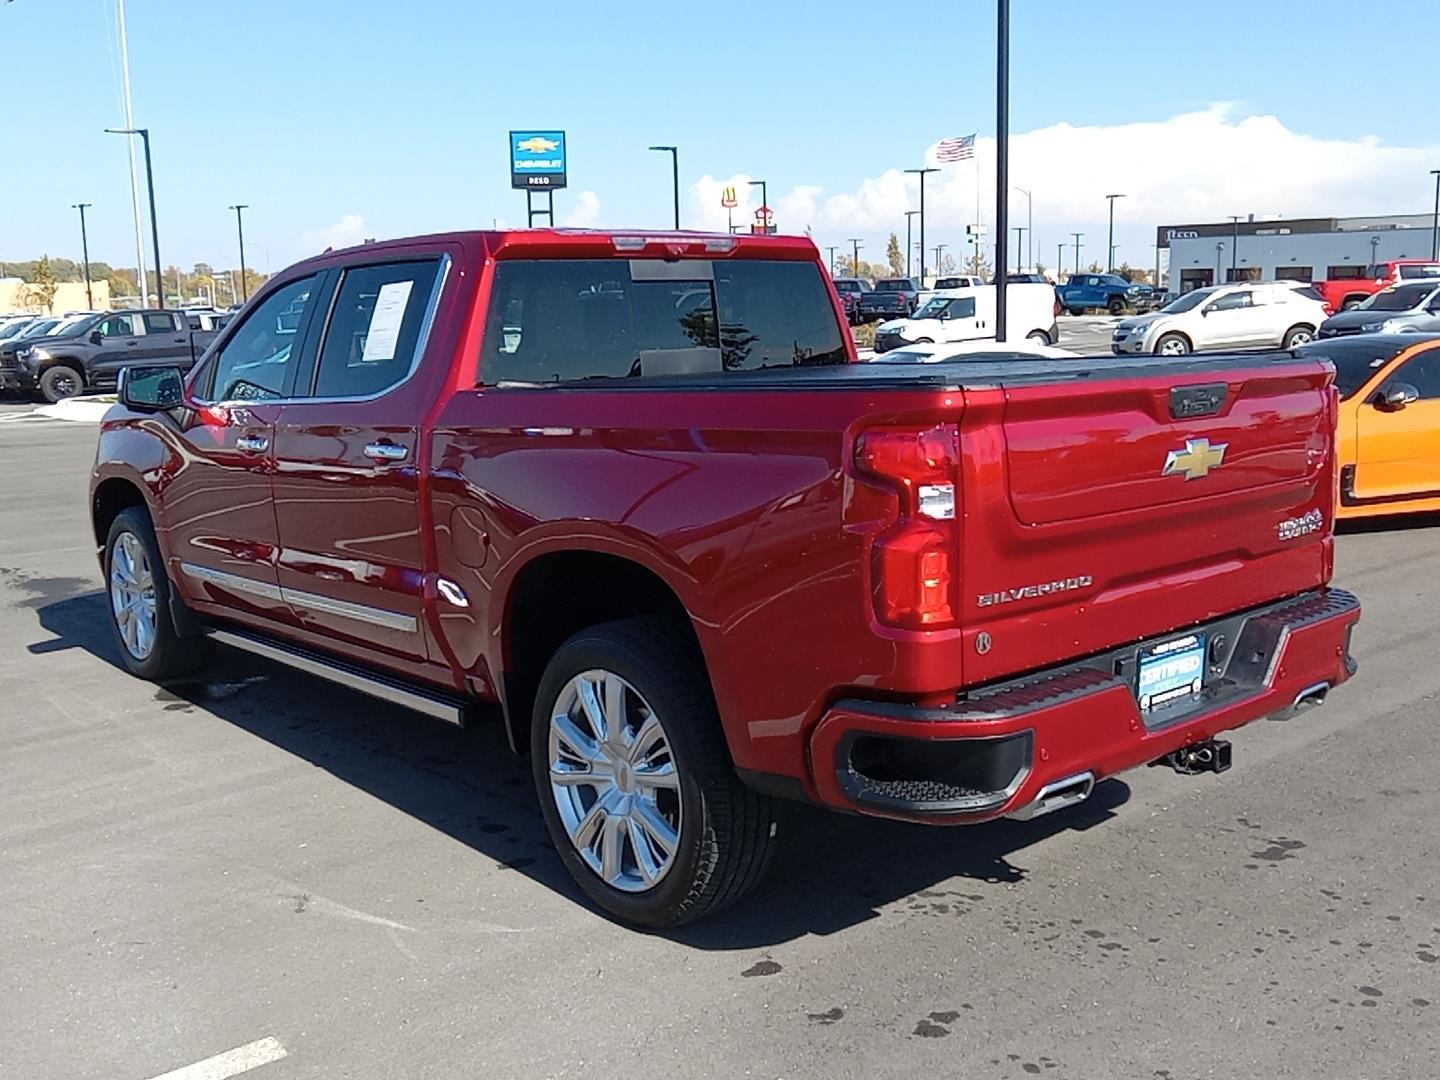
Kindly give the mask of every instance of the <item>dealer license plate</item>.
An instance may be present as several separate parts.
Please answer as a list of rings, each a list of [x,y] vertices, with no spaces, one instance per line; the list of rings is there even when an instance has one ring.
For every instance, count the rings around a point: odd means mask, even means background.
[[[1139,657],[1137,683],[1137,700],[1142,711],[1149,711],[1201,691],[1207,659],[1207,643],[1205,635],[1190,635],[1171,640],[1142,651]]]

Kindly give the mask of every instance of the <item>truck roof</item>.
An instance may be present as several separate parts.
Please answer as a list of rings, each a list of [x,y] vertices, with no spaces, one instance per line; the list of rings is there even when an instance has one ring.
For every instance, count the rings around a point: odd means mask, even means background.
[[[459,231],[393,239],[327,251],[302,261],[301,265],[323,266],[349,260],[358,254],[372,255],[424,245],[457,244],[480,248],[489,257],[523,257],[528,254],[575,258],[629,258],[634,257],[707,258],[744,257],[786,260],[817,260],[819,253],[812,240],[803,236],[732,234],[692,231],[560,229],[531,229]]]

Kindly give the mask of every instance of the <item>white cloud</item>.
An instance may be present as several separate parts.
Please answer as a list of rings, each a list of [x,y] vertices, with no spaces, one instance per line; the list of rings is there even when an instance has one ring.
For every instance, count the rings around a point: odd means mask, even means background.
[[[312,253],[330,248],[342,248],[360,244],[365,237],[365,222],[360,214],[350,213],[343,215],[336,223],[302,232],[300,239],[301,246],[308,252]]]
[[[565,213],[561,215],[560,224],[567,227],[587,228],[595,226],[600,220],[601,201],[596,193],[590,190],[583,190],[579,194],[573,206]]]
[[[1440,158],[1440,146],[1389,146],[1372,135],[1352,140],[1323,138],[1292,130],[1272,115],[1237,116],[1234,105],[1219,102],[1206,110],[1178,115],[1163,121],[1077,127],[1064,123],[1011,135],[1009,172],[1014,183],[1033,191],[1035,218],[1047,227],[1099,225],[1106,221],[1106,193],[1126,192],[1116,206],[1117,229],[1220,219],[1236,212],[1264,217],[1332,216],[1424,211],[1432,189],[1428,172]],[[810,183],[770,197],[781,232],[796,233],[811,225],[817,233],[903,231],[905,210],[918,208],[917,179],[898,168],[865,179],[851,191],[831,191]],[[976,168],[978,163],[980,219],[993,223],[995,143],[990,137],[977,140],[976,161],[946,165],[926,179],[927,227],[953,231],[976,219]],[[757,200],[739,173],[727,180],[706,176],[691,186],[690,226],[724,230],[726,217],[719,201],[721,188],[734,184],[741,203],[734,218],[748,225]],[[1016,192],[1010,203],[1012,224],[1024,224],[1026,199]],[[933,143],[921,158],[934,165]]]

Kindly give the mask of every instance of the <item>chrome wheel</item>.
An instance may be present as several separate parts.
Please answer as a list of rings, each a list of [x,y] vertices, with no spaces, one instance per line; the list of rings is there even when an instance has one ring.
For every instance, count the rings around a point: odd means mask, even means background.
[[[123,531],[112,546],[109,588],[112,610],[120,636],[127,650],[134,659],[143,661],[149,657],[155,645],[157,632],[157,612],[153,574],[143,544],[135,534]]]
[[[578,674],[563,686],[550,713],[548,746],[550,788],[562,825],[577,853],[600,879],[617,890],[637,894],[655,887],[672,867],[678,850],[682,825],[679,779],[669,741],[660,719],[634,687],[612,672],[594,668]]]
[[[1310,342],[1315,338],[1311,331],[1304,329],[1298,329],[1291,332],[1288,336],[1286,345],[1290,347]]]
[[[1163,356],[1179,356],[1188,354],[1188,350],[1183,340],[1176,338],[1171,338],[1161,342],[1159,349],[1159,354]]]

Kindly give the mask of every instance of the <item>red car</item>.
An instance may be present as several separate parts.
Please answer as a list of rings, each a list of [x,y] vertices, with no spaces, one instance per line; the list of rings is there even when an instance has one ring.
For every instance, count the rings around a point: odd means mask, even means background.
[[[1356,266],[1357,276],[1331,279],[1314,283],[1314,287],[1333,313],[1350,310],[1360,305],[1370,296],[1403,281],[1433,278],[1440,278],[1440,264],[1432,260],[1400,259],[1364,267]]]
[[[1280,355],[859,365],[839,301],[812,243],[800,238],[536,231],[429,236],[328,253],[274,275],[186,379],[173,367],[130,368],[99,438],[90,502],[120,658],[139,677],[169,679],[201,666],[212,643],[241,648],[458,724],[495,716],[517,751],[529,754],[543,814],[562,861],[591,898],[623,920],[659,927],[694,919],[742,896],[763,875],[790,799],[910,821],[953,825],[1041,814],[1084,800],[1097,780],[1157,760],[1186,773],[1229,765],[1224,730],[1317,703],[1349,674],[1356,599],[1331,587],[1336,398],[1327,361]]]

